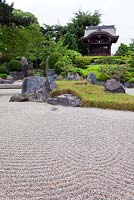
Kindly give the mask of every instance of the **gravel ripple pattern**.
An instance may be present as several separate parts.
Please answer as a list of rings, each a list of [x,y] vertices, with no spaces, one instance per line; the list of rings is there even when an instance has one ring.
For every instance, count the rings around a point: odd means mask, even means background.
[[[0,90],[0,181],[0,200],[134,200],[134,112],[106,110],[91,108],[75,108],[58,106],[54,107],[45,103],[23,102],[25,103],[12,102],[8,102],[11,95],[20,91],[18,90]]]

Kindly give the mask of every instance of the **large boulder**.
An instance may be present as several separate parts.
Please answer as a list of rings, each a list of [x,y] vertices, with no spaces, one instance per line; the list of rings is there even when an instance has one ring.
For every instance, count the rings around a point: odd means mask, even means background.
[[[31,95],[31,99],[29,100],[33,101],[44,102],[48,97],[48,95],[52,90],[57,88],[56,84],[55,83],[53,78],[51,77],[46,77],[48,78],[42,77],[27,77],[23,80],[22,87],[22,94],[29,94]]]
[[[119,81],[118,81],[115,79],[111,79],[107,80],[107,81],[105,85],[105,90],[106,92],[119,93],[125,93],[125,90],[123,84]]]

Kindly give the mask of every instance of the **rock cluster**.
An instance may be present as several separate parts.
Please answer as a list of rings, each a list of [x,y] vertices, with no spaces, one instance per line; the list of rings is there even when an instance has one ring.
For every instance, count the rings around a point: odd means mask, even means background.
[[[73,94],[62,94],[64,95],[60,95],[54,98],[49,98],[47,99],[47,103],[54,105],[60,105],[69,106],[76,107],[80,106],[81,102],[80,98],[72,95]]]
[[[79,98],[70,94],[66,94],[58,96],[54,98],[48,98],[49,95],[51,91],[57,88],[57,87],[53,78],[51,77],[43,78],[45,77],[26,77],[23,82],[22,85],[22,94],[13,96],[10,98],[10,102],[14,102],[15,101],[19,102],[30,101],[42,102],[46,102],[53,105],[59,105],[70,106],[77,107],[75,106],[80,106],[81,102]]]
[[[47,78],[41,77],[25,77],[22,84],[22,94],[17,96],[16,95],[12,97],[11,97],[10,101],[20,101],[18,102],[25,101],[30,101],[45,102],[47,99],[49,94],[52,90],[57,88],[57,87],[53,79],[54,78],[48,77]]]

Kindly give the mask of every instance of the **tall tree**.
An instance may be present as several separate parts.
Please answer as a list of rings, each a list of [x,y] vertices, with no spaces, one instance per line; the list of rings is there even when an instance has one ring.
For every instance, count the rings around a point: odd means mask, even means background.
[[[7,4],[5,0],[0,0],[0,25],[10,25],[12,21],[13,13],[12,14],[13,10],[13,3],[10,5]]]
[[[30,13],[21,11],[22,10],[17,10],[13,9],[13,3],[10,5],[7,4],[5,0],[0,0],[0,25],[5,25],[10,26],[8,25],[13,26],[13,25],[18,26],[22,25],[25,26],[29,26],[30,24],[35,22],[35,20],[37,21],[35,17]]]
[[[100,17],[101,15],[96,11],[92,14],[89,12],[85,12],[79,11],[75,13],[70,23],[66,23],[68,24],[66,26],[56,25],[51,25],[53,26],[45,25],[46,26],[42,27],[42,31],[45,36],[46,37],[50,38],[56,41],[58,41],[60,37],[63,37],[64,41],[64,42],[67,46],[73,50],[77,50],[80,52],[84,53],[85,49],[85,47],[82,42],[81,38],[84,34],[84,29],[85,31],[86,26],[95,26],[99,24],[100,22]],[[73,45],[70,44],[73,43]],[[70,37],[70,41],[69,39]]]

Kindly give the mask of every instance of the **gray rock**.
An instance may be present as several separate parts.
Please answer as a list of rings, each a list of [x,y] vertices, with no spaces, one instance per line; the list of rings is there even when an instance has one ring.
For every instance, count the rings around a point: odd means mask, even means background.
[[[10,80],[5,79],[7,80],[3,79],[3,84],[12,84],[13,82],[14,81]]]
[[[22,80],[23,79],[23,75],[22,71],[13,71],[9,73],[10,75],[11,76],[12,76],[14,80]]]
[[[62,94],[64,95],[60,95],[54,98],[49,98],[47,99],[47,103],[54,105],[59,105],[70,106],[75,107],[80,106],[81,102],[81,99],[80,101],[79,97],[74,96],[70,94]]]
[[[76,81],[74,80],[79,81],[80,79],[80,75],[78,73],[68,72],[67,76],[67,80],[73,80]]]
[[[57,100],[57,98],[49,98],[47,99],[47,103],[48,103],[52,105],[58,105],[59,104]]]
[[[109,79],[108,81],[107,79],[105,86],[105,90],[106,92],[119,93],[125,93],[125,91],[124,87],[122,83],[119,83],[121,82],[114,79]]]
[[[51,109],[53,111],[59,110],[58,109],[58,108],[53,106]]]
[[[9,79],[10,83],[12,83],[14,82],[14,80],[13,76],[8,75],[7,78],[8,81]]]
[[[53,90],[57,88],[56,84],[53,78],[54,77],[50,77],[50,76],[46,78],[48,80],[50,87],[51,90]]]
[[[0,84],[4,83],[3,82],[3,80],[0,76]]]
[[[33,101],[42,102],[46,101],[47,97],[48,99],[48,95],[54,88],[55,90],[57,86],[56,85],[53,78],[51,77],[46,77],[48,78],[42,77],[28,77],[26,78],[25,78],[22,84],[22,94],[29,94],[31,95],[31,99],[29,100]]]
[[[97,82],[96,75],[94,73],[90,73],[87,78],[87,82],[88,81],[93,84],[96,84]]]
[[[47,72],[47,76],[55,76],[56,72],[55,73],[55,69],[48,69]]]
[[[28,62],[26,57],[22,57],[21,59],[22,69],[23,75],[24,77],[28,77],[28,73],[29,67]]]
[[[134,83],[132,83],[126,82],[125,85],[125,87],[130,88],[134,88]]]
[[[29,96],[22,94],[18,95],[15,95],[11,97],[9,101],[12,102],[24,102],[29,101]]]

